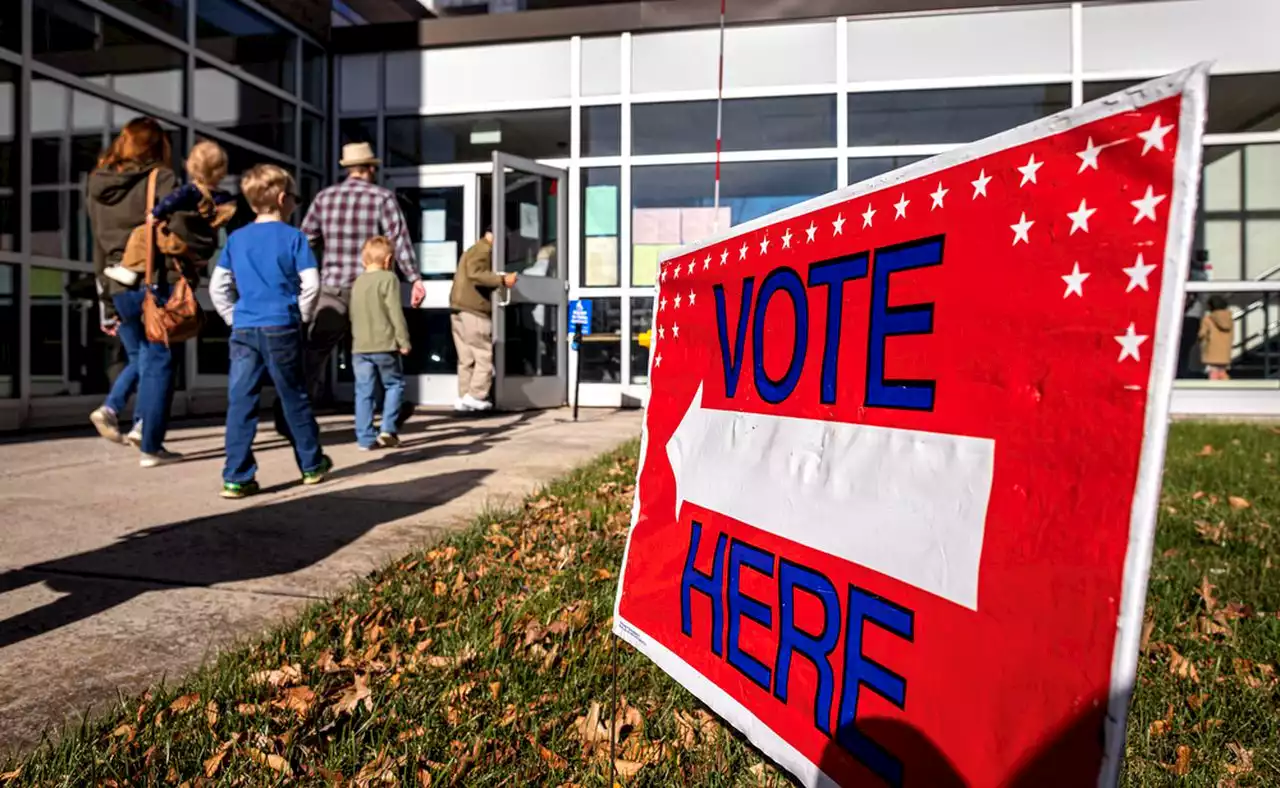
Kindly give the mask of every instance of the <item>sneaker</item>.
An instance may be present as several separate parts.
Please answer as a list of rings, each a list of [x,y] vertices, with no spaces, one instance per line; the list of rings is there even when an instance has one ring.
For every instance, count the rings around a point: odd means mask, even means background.
[[[153,454],[143,453],[141,454],[139,463],[141,468],[150,468],[180,462],[183,458],[181,454],[161,448],[160,450]]]
[[[130,287],[136,284],[139,278],[139,274],[135,272],[118,265],[115,265],[104,268],[103,274],[107,277],[125,286]]]
[[[231,499],[241,499],[258,493],[260,490],[259,484],[254,480],[240,483],[232,482],[224,482],[220,495],[222,498]]]
[[[395,448],[401,445],[398,435],[384,432],[377,437],[377,445],[383,448]]]
[[[133,427],[128,434],[124,436],[124,440],[130,445],[134,447],[140,447],[142,442],[142,422],[140,421],[135,423]]]
[[[122,443],[123,440],[118,428],[118,422],[116,413],[104,405],[91,412],[89,419],[97,430],[101,437],[116,443]]]
[[[373,445],[358,445],[358,451],[365,452],[370,452],[376,447]]]
[[[469,393],[462,398],[462,403],[467,410],[474,411],[487,411],[492,409],[492,403],[486,400],[482,400],[472,397]]]
[[[323,481],[328,473],[333,470],[333,461],[326,455],[322,455],[321,464],[316,470],[302,472],[302,484],[309,485],[317,484]]]
[[[458,398],[453,405],[453,410],[456,412],[467,412],[471,409],[466,405],[466,398]]]

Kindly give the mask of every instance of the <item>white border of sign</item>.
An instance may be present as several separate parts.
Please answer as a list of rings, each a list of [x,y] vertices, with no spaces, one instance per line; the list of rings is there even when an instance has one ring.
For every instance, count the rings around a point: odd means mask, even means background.
[[[1143,441],[1132,505],[1105,731],[1104,759],[1097,783],[1104,788],[1116,785],[1123,754],[1126,715],[1134,683],[1164,460],[1173,374],[1176,368],[1179,328],[1198,190],[1209,64],[1204,62],[1182,71],[1137,85],[1126,90],[739,225],[714,237],[662,254],[660,263],[773,224],[943,170],[1046,136],[1057,134],[1123,111],[1139,108],[1182,93],[1173,185],[1147,399]],[[739,730],[764,753],[797,776],[804,785],[838,788],[836,782],[729,694],[619,615],[630,543],[629,534],[620,574],[614,610],[614,633],[635,647]],[[633,530],[639,515],[640,485],[649,439],[646,414],[631,525]]]

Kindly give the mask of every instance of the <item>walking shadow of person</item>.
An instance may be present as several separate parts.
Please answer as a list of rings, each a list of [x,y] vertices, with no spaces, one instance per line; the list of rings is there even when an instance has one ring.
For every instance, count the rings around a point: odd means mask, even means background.
[[[411,517],[456,498],[479,484],[492,470],[468,469],[395,483],[341,489],[149,528],[126,536],[108,546],[0,573],[0,594],[40,582],[64,596],[41,607],[0,620],[0,649],[91,617],[132,600],[143,593],[163,593],[166,589],[213,586],[289,574],[321,562],[381,524]]]

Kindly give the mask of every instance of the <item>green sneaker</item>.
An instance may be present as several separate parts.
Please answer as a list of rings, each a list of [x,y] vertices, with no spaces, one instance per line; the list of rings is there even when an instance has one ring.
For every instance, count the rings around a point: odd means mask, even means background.
[[[241,499],[258,493],[260,490],[259,484],[253,480],[241,483],[229,482],[225,482],[220,494],[222,498],[231,499]]]
[[[306,485],[312,485],[317,484],[323,481],[328,473],[333,469],[333,461],[326,455],[322,455],[321,463],[319,467],[311,471],[304,471],[302,475],[302,482]]]

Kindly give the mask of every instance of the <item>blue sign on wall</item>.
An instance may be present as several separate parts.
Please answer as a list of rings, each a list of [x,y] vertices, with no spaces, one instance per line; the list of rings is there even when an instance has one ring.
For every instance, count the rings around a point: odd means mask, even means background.
[[[570,300],[568,309],[569,321],[569,329],[571,333],[580,326],[582,335],[590,335],[593,310],[593,300]]]

